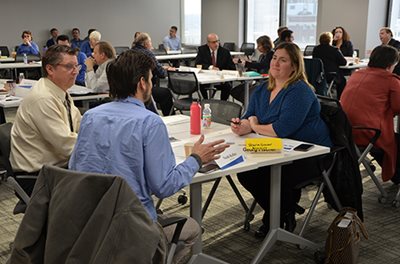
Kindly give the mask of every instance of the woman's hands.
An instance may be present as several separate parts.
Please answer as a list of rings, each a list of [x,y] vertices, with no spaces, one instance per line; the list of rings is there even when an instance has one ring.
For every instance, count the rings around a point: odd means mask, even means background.
[[[250,125],[249,120],[245,119],[241,120],[238,118],[232,118],[231,121],[231,128],[232,132],[240,136],[243,135],[253,132]]]

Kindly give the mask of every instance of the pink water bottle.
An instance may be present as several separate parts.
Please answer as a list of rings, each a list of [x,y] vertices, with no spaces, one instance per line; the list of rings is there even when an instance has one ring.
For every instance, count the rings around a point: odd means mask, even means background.
[[[201,105],[197,102],[192,102],[190,109],[190,130],[191,134],[195,135],[199,135],[201,132]]]

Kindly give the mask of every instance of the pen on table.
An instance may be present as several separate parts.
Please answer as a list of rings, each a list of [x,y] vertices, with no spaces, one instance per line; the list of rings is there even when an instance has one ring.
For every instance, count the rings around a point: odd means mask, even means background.
[[[238,121],[238,122],[230,120],[225,120],[228,122],[232,123],[236,125],[240,124],[242,122]]]

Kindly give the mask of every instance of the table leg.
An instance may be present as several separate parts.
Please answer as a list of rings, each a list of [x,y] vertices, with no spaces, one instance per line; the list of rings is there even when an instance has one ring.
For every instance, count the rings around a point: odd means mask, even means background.
[[[317,249],[318,245],[310,241],[295,234],[289,232],[280,228],[280,209],[281,175],[281,168],[282,164],[271,166],[271,174],[270,205],[270,230],[267,236],[264,240],[259,250],[256,255],[253,259],[251,263],[255,264],[260,262],[266,254],[278,240],[305,246]]]
[[[201,183],[194,183],[190,185],[190,216],[199,223],[200,227],[202,227],[202,187]],[[199,239],[194,245],[192,250],[193,254],[198,254],[202,252],[202,240],[201,235]]]

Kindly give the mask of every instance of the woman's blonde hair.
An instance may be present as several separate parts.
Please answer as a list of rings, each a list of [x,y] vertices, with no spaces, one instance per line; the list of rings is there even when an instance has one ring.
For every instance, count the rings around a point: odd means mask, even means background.
[[[279,45],[275,48],[275,52],[280,49],[285,49],[288,54],[292,64],[294,70],[287,81],[284,83],[283,88],[287,88],[290,85],[300,80],[304,81],[304,82],[314,90],[313,86],[309,83],[306,76],[303,57],[300,49],[296,44],[288,42],[284,42]],[[276,82],[275,78],[271,75],[270,74],[269,79],[268,90],[272,90],[275,88]]]

